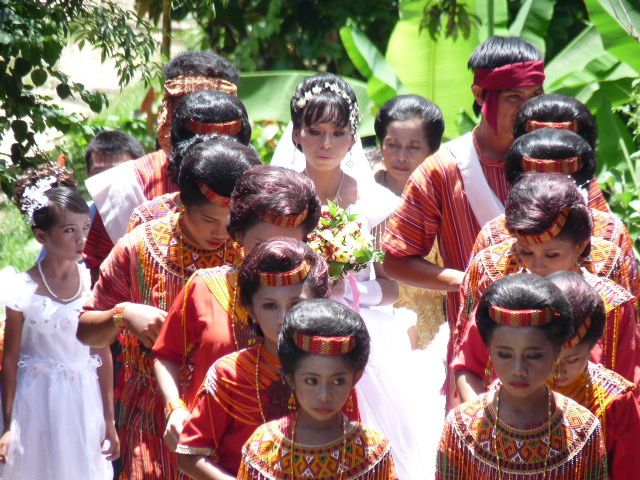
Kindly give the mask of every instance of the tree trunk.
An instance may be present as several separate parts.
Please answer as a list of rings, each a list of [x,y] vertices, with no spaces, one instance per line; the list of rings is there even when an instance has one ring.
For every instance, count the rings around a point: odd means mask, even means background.
[[[162,9],[163,10],[162,17],[162,40],[161,53],[162,57],[168,59],[170,58],[171,40],[171,0],[163,0]]]

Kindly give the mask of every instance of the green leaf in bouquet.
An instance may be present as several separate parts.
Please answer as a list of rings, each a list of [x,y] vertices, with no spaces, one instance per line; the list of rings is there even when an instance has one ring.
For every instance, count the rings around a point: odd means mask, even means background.
[[[330,262],[329,263],[329,276],[332,277],[338,277],[342,275],[345,267],[345,264],[337,262],[332,261]]]
[[[360,250],[359,250],[354,253],[354,257],[358,263],[364,264],[367,263],[372,260],[373,256],[373,252],[371,250],[364,249]]]

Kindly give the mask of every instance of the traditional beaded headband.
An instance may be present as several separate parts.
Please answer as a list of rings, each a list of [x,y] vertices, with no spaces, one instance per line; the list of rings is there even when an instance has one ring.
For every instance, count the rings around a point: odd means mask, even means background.
[[[264,221],[271,224],[283,227],[293,227],[297,226],[301,224],[306,220],[308,213],[308,208],[305,208],[303,212],[297,215],[278,215],[272,212],[267,212],[258,216]]]
[[[544,128],[548,128],[568,130],[575,132],[577,132],[578,128],[578,122],[575,120],[559,122],[550,122],[544,121],[528,120],[527,122],[526,129],[527,133],[539,129]]]
[[[229,122],[211,123],[203,122],[193,119],[187,119],[184,125],[186,129],[195,134],[199,134],[218,133],[233,136],[241,132],[242,126],[242,122],[239,120],[227,121]]]
[[[579,156],[570,157],[565,159],[539,159],[524,156],[522,160],[522,169],[526,172],[573,174],[579,171],[582,167],[582,162]]]
[[[197,184],[202,194],[211,202],[223,208],[228,208],[230,205],[230,198],[219,194],[210,188],[203,182],[199,181]]]
[[[559,235],[564,228],[571,210],[570,208],[565,208],[560,213],[556,219],[550,227],[542,233],[529,235],[525,234],[516,234],[515,237],[520,241],[528,245],[541,244],[550,241]]]
[[[579,344],[585,336],[591,327],[592,321],[590,317],[587,317],[581,325],[577,331],[565,344],[562,348],[571,348]]]
[[[349,108],[349,123],[354,136],[357,131],[360,121],[360,113],[357,101],[354,102],[346,92],[335,83],[331,82],[326,82],[321,85],[315,85],[308,90],[300,93],[300,95],[295,104],[301,109],[304,109],[311,99],[323,92],[333,92],[345,100]]]
[[[276,287],[280,287],[292,285],[299,283],[305,280],[309,274],[311,267],[307,261],[303,260],[300,265],[293,269],[285,272],[259,272],[259,280],[261,285]]]
[[[349,353],[355,348],[356,340],[354,336],[333,337],[315,336],[307,335],[301,332],[296,332],[293,338],[295,346],[308,353],[325,356],[337,356]]]
[[[536,327],[545,325],[549,323],[555,318],[559,316],[559,313],[549,308],[541,309],[532,309],[514,310],[492,305],[489,308],[489,317],[494,321],[502,325],[514,327]]]

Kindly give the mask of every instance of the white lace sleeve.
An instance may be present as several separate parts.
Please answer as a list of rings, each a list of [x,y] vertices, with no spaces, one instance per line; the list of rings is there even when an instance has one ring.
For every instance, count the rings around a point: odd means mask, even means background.
[[[10,266],[0,270],[0,304],[17,311],[22,311],[32,300],[33,295],[37,289],[37,284],[31,280],[27,274],[23,272],[17,272],[14,267]]]

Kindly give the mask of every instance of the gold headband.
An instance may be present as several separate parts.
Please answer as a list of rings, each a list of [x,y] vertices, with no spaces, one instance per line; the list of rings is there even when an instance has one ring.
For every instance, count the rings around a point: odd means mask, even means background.
[[[545,325],[549,323],[555,318],[559,316],[559,313],[549,308],[541,309],[529,309],[517,310],[509,309],[493,305],[489,306],[489,317],[494,321],[502,325],[514,327],[536,327]]]
[[[355,348],[356,340],[354,336],[333,337],[315,336],[307,335],[301,332],[296,332],[293,338],[295,346],[308,353],[325,356],[335,356],[344,355],[351,352]]]
[[[272,212],[268,212],[259,216],[262,220],[268,223],[279,226],[284,227],[294,227],[298,226],[303,223],[306,219],[308,214],[308,208],[305,208],[303,212],[297,215],[278,215]]]
[[[241,132],[242,128],[242,123],[240,120],[236,120],[225,122],[214,123],[204,122],[193,119],[187,119],[184,125],[186,129],[195,134],[203,134],[216,133],[234,136]]]
[[[551,226],[546,230],[538,234],[515,234],[515,237],[522,242],[528,245],[540,244],[548,242],[558,236],[564,228],[567,222],[571,209],[569,208],[564,208],[560,213]]]
[[[303,260],[300,265],[290,271],[282,272],[259,272],[259,280],[261,285],[276,287],[280,287],[292,285],[299,283],[305,280],[309,274],[311,267],[307,261]]]
[[[228,208],[230,205],[230,198],[222,195],[216,192],[205,184],[204,182],[198,181],[197,184],[201,192],[210,202],[223,208]]]
[[[522,160],[522,169],[526,172],[573,174],[579,171],[582,167],[582,162],[579,156],[570,157],[565,159],[539,159],[524,156]]]
[[[585,336],[591,327],[592,321],[590,317],[587,317],[583,323],[582,323],[577,331],[565,344],[562,348],[571,348],[579,344]]]

